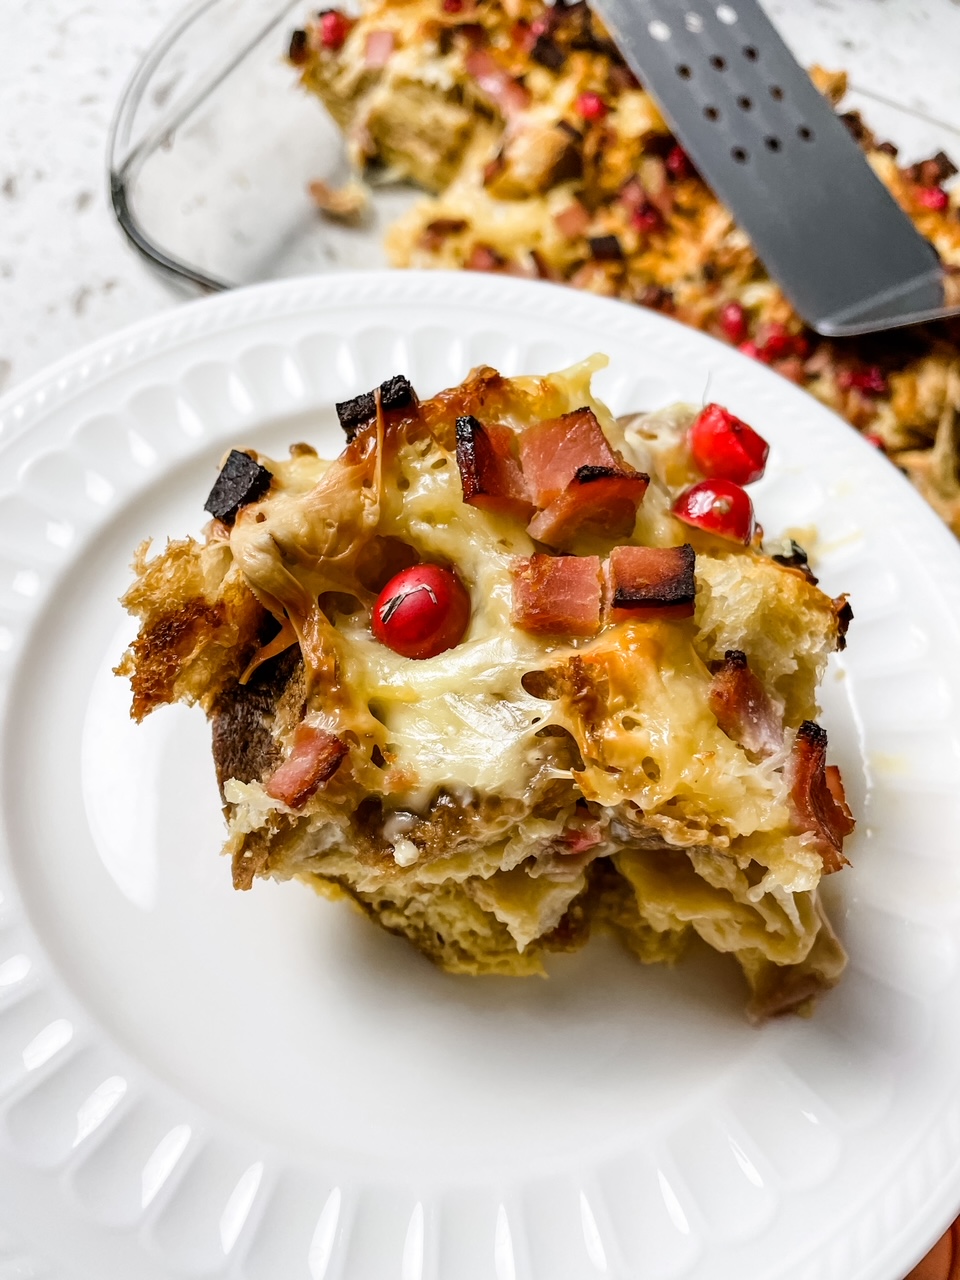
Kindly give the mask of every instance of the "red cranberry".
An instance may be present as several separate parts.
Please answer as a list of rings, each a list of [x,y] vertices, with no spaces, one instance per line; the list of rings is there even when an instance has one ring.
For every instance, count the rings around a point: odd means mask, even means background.
[[[769,450],[767,442],[747,424],[718,404],[712,403],[705,407],[689,428],[687,440],[694,463],[705,476],[732,481],[739,485],[745,485],[760,479],[763,475]]]
[[[320,26],[321,42],[324,48],[333,51],[339,50],[343,45],[352,26],[351,20],[339,10],[330,9],[323,11],[320,15]]]
[[[599,94],[592,92],[584,92],[576,99],[576,109],[579,115],[586,121],[596,121],[604,118],[607,114],[609,109],[605,101]]]
[[[373,633],[380,642],[402,656],[414,659],[431,658],[459,644],[467,629],[471,610],[470,598],[459,578],[452,570],[433,564],[422,564],[403,570],[388,582],[381,592],[373,608],[372,623]]]
[[[870,394],[879,396],[888,393],[889,385],[886,376],[878,366],[869,366],[863,373],[859,381],[860,389]]]
[[[947,193],[941,187],[922,187],[917,190],[917,201],[925,208],[936,211],[943,211],[948,208],[949,200]]]
[[[681,146],[675,145],[665,157],[665,166],[673,178],[679,181],[692,176],[693,170],[688,156]]]
[[[770,360],[780,359],[792,353],[794,348],[794,339],[784,325],[775,323],[768,326],[762,345],[763,354]]]
[[[888,383],[885,375],[879,366],[874,365],[861,369],[841,369],[837,375],[838,386],[843,390],[855,389],[870,396],[878,396],[886,394],[888,390]]]
[[[810,341],[806,334],[801,333],[794,336],[793,343],[793,353],[802,359],[806,359],[809,356],[811,347]]]
[[[632,225],[643,234],[647,235],[663,230],[664,220],[659,210],[650,201],[646,200],[631,215]]]
[[[761,350],[755,342],[749,340],[738,345],[738,349],[741,353],[762,363],[769,363],[769,358],[765,351]]]
[[[720,309],[718,318],[721,330],[726,338],[734,344],[740,344],[746,340],[748,332],[748,320],[745,308],[737,301],[728,301]]]
[[[747,545],[753,534],[754,522],[752,502],[744,489],[729,480],[709,478],[683,491],[674,502],[672,512],[681,521],[715,535]]]
[[[885,452],[885,446],[883,441],[879,436],[874,433],[865,432],[863,435],[863,439],[875,448],[882,452]]]

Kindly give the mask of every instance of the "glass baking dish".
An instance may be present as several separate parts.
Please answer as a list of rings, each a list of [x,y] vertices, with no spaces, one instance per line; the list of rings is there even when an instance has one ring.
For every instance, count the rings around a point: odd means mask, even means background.
[[[316,6],[300,0],[200,0],[185,11],[148,51],[119,103],[110,136],[109,167],[113,206],[122,231],[151,264],[189,291],[212,291],[284,276],[388,265],[382,246],[384,230],[419,194],[406,184],[379,187],[360,226],[350,226],[321,217],[307,190],[311,179],[338,186],[351,176],[339,132],[319,101],[298,88],[296,71],[284,61],[290,34]],[[848,70],[852,88],[843,107],[860,109],[874,132],[895,142],[908,163],[943,151],[960,157],[960,98],[955,73],[955,50],[960,47],[960,6],[941,0],[921,5],[865,5],[863,0],[832,0],[830,7],[795,4],[797,0],[769,0],[768,12],[801,62]]]

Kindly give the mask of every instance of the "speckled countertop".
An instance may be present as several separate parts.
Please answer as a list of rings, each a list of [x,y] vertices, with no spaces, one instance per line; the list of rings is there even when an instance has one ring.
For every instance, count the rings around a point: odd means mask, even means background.
[[[9,0],[0,6],[0,389],[5,389],[89,341],[174,304],[172,294],[147,271],[119,234],[110,208],[105,179],[106,135],[117,98],[143,51],[180,6],[179,0],[44,0],[36,5]]]
[[[8,0],[0,6],[0,390],[7,389],[56,359],[121,326],[178,304],[175,296],[130,249],[115,225],[106,189],[105,152],[108,127],[118,97],[145,49],[181,7],[181,0],[42,0],[38,3]],[[802,60],[847,67],[856,85],[941,120],[960,125],[960,79],[956,74],[956,52],[960,47],[960,0],[767,0],[768,11]],[[889,118],[880,102],[866,107],[880,129],[902,141],[903,124]],[[917,122],[916,146],[927,143],[925,124]]]

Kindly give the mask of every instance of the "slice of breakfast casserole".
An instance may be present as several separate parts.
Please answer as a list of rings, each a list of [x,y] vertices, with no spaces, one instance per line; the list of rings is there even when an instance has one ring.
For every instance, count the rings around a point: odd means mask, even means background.
[[[338,408],[348,444],[332,463],[301,443],[282,461],[248,450],[230,452],[206,504],[213,518],[202,541],[175,541],[153,558],[141,547],[125,605],[140,621],[140,632],[118,670],[131,679],[137,720],[167,701],[199,702],[211,721],[235,887],[248,890],[258,876],[301,879],[331,897],[346,896],[451,972],[540,974],[546,952],[582,947],[592,927],[612,930],[643,961],[672,961],[694,935],[739,960],[749,984],[753,1017],[802,1007],[839,977],[845,958],[817,900],[820,879],[843,866],[842,841],[853,825],[836,768],[826,765],[826,734],[815,722],[817,689],[829,653],[843,644],[850,606],[821,592],[796,545],[764,553],[744,485],[762,474],[768,446],[751,428],[715,404],[699,413],[683,406],[615,421],[589,389],[598,358],[561,374],[509,379],[479,367],[461,384],[422,402],[400,376]]]

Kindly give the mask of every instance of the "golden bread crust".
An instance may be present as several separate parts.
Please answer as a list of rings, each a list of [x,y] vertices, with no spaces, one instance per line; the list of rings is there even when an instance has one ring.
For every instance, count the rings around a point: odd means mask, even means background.
[[[140,632],[115,671],[130,679],[133,692],[132,716],[139,721],[158,706],[176,701],[198,702],[208,710],[221,688],[240,674],[264,624],[267,615],[231,561],[228,548],[221,542],[203,546],[192,539],[169,542],[165,551],[149,560],[150,543],[139,546],[133,565],[136,580],[120,602],[140,621]]]

